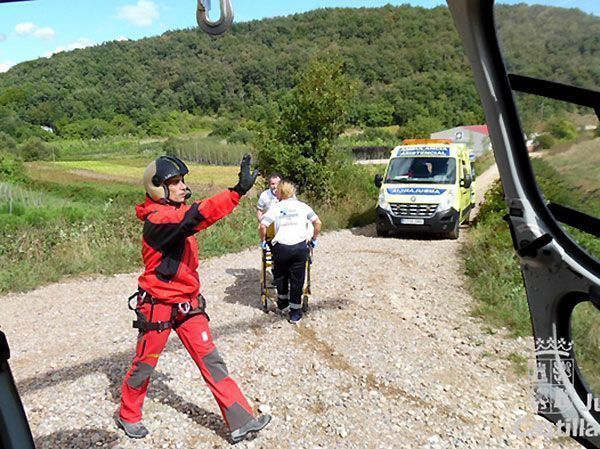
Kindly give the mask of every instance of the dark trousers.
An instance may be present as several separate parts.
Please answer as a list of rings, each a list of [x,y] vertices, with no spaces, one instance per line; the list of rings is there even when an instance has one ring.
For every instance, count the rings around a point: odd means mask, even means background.
[[[278,304],[281,309],[288,300],[292,309],[301,309],[301,300],[306,272],[306,264],[309,252],[306,243],[303,241],[295,245],[284,245],[279,243],[274,245],[272,249],[274,282],[277,288],[278,296]]]

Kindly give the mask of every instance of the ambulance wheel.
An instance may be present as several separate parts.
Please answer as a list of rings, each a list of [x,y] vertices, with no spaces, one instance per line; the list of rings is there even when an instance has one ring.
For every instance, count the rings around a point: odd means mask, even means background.
[[[304,295],[302,299],[302,309],[304,313],[308,312],[309,307],[308,303],[309,297],[308,299],[308,295]]]
[[[389,235],[389,231],[376,226],[376,235],[379,237],[388,237]]]
[[[447,235],[449,239],[455,240],[459,238],[460,225],[458,219],[457,220],[453,228]]]
[[[471,211],[469,211],[464,219],[463,223],[467,225],[470,225],[471,221],[470,222]]]

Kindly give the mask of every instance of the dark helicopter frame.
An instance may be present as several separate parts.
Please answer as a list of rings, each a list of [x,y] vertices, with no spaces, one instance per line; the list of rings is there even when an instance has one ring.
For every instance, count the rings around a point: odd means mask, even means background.
[[[568,406],[551,413],[540,409],[538,413],[552,423],[559,424],[577,420],[596,433],[590,436],[575,434],[570,436],[586,448],[600,448],[600,414],[586,407],[587,398],[593,394],[579,370],[572,345],[570,328],[572,311],[579,303],[589,301],[600,310],[600,262],[587,253],[563,230],[560,223],[567,224],[600,238],[600,219],[561,205],[545,202],[537,185],[524,140],[513,92],[518,91],[569,102],[594,109],[600,120],[600,92],[515,74],[508,73],[498,42],[494,19],[494,0],[446,0],[472,67],[477,89],[482,102],[501,179],[506,197],[508,213],[506,219],[510,227],[514,248],[520,258],[522,272],[527,293],[535,341],[543,345],[544,351],[536,351],[537,363],[558,367],[557,383],[536,387],[536,391],[551,402],[561,395],[568,398]],[[9,365],[10,351],[4,334],[0,331],[0,449],[26,449],[35,448],[31,432]],[[574,361],[573,372],[567,373],[564,368],[566,361]],[[0,0],[5,3],[29,0]]]

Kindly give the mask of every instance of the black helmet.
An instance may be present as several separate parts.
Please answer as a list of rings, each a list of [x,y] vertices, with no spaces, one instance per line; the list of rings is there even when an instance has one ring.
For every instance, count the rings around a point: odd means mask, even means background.
[[[172,156],[162,156],[149,164],[145,170],[143,178],[145,190],[149,197],[156,201],[169,200],[169,194],[168,187],[164,184],[167,180],[176,176],[180,176],[184,177],[189,171],[186,165],[179,158]]]

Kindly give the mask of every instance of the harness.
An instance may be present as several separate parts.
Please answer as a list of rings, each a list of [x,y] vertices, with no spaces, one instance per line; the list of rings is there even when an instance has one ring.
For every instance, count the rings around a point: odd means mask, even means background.
[[[176,329],[189,319],[199,314],[204,314],[209,319],[206,313],[206,300],[200,293],[197,298],[198,302],[198,307],[193,308],[191,301],[183,303],[173,304],[169,321],[165,321],[149,322],[139,308],[145,303],[149,303],[153,306],[157,302],[157,298],[152,297],[149,293],[139,287],[138,291],[131,295],[128,299],[128,308],[136,313],[137,320],[133,320],[133,328],[138,329],[141,334],[150,331],[154,331],[161,332],[171,328]],[[137,300],[137,307],[132,307],[132,301],[135,297]],[[184,319],[177,320],[178,313],[184,314]]]

